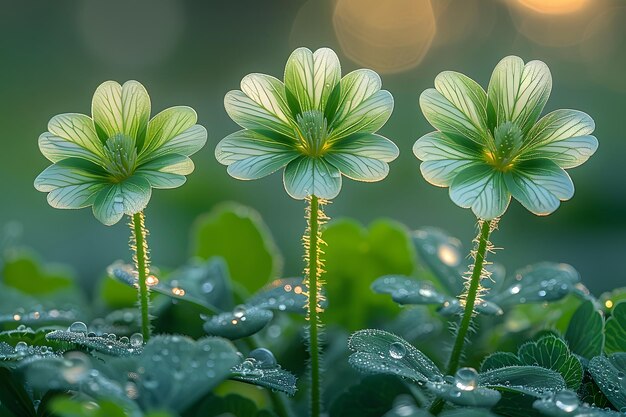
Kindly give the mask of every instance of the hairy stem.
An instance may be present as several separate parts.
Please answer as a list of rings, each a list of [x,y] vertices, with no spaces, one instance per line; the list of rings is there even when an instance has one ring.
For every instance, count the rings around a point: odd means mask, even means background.
[[[305,260],[307,264],[304,274],[308,300],[307,305],[307,317],[309,321],[309,345],[311,376],[310,411],[311,417],[319,417],[321,410],[321,404],[320,345],[319,336],[321,325],[320,314],[323,310],[321,306],[322,297],[321,292],[323,283],[321,279],[323,272],[323,266],[321,245],[322,245],[320,226],[328,219],[320,207],[327,202],[313,195],[308,198],[309,204],[306,210],[307,218],[307,229],[303,238],[303,242],[305,250]]]
[[[459,367],[461,357],[467,336],[474,313],[474,306],[479,302],[483,290],[480,284],[482,278],[488,277],[489,273],[483,268],[486,264],[486,254],[493,248],[489,239],[490,234],[497,227],[498,219],[490,221],[479,220],[479,233],[475,240],[476,247],[471,253],[474,259],[474,263],[470,268],[468,272],[465,291],[461,296],[461,301],[464,306],[464,310],[458,330],[452,352],[448,363],[447,372],[448,375],[454,375]],[[438,397],[431,405],[429,412],[435,415],[440,413],[446,401]]]
[[[139,301],[141,316],[141,328],[144,342],[148,341],[150,337],[149,297],[149,291],[147,281],[149,273],[149,252],[146,238],[148,233],[144,223],[144,215],[142,211],[133,215],[129,224],[131,228],[131,235],[130,246],[133,251],[133,258],[138,275]]]

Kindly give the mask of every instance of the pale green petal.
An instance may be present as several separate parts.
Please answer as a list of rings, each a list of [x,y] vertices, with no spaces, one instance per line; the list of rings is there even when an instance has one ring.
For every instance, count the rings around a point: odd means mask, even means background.
[[[425,117],[432,126],[441,131],[447,133],[460,136],[471,140],[479,144],[485,144],[487,139],[490,135],[483,125],[479,124],[458,108],[435,89],[431,88],[424,91],[420,96],[420,106]]]
[[[505,181],[510,192],[523,206],[536,215],[547,215],[555,211],[560,206],[560,201],[569,200],[574,194],[574,186],[568,174],[554,162],[546,159],[537,159],[518,164],[515,169],[505,174]]]
[[[384,125],[392,114],[394,103],[392,95],[387,90],[380,90],[375,93],[363,101],[342,118],[336,118],[332,125],[332,130],[330,135],[333,140],[357,133],[374,133]]]
[[[382,83],[379,75],[374,71],[367,69],[360,69],[351,72],[342,78],[340,82],[340,96],[338,101],[336,110],[332,119],[334,125],[343,120],[356,108],[363,102],[381,89]]]
[[[329,97],[336,85],[340,82],[341,76],[341,68],[339,60],[336,54],[332,49],[326,48],[320,48],[314,52],[313,56],[314,72],[314,80],[313,101],[315,108],[323,111],[327,103]]]
[[[220,141],[215,150],[216,159],[223,165],[228,165],[228,173],[235,178],[247,180],[257,179],[268,175],[283,167],[298,156],[298,152],[290,145],[275,141],[251,130],[241,130],[230,135]]]
[[[194,154],[204,147],[207,141],[207,131],[202,125],[194,125],[166,142],[156,149],[149,153],[142,153],[139,157],[140,163],[147,160],[152,160],[168,154],[176,154],[190,156]]]
[[[69,158],[81,158],[95,163],[99,163],[102,161],[102,157],[100,157],[91,151],[71,141],[52,134],[49,132],[45,132],[38,138],[39,149],[46,158],[52,162],[57,162]]]
[[[481,86],[471,79],[463,74],[452,71],[444,71],[437,76],[434,83],[435,89],[470,121],[477,131],[484,134],[487,130],[487,95]]]
[[[386,162],[376,159],[356,155],[348,153],[333,152],[325,155],[324,159],[338,169],[347,177],[358,181],[371,182],[379,181],[385,178],[389,172],[389,167]]]
[[[593,135],[586,135],[584,136],[578,136],[567,139],[551,142],[528,151],[523,154],[524,159],[529,159],[541,158],[548,159],[554,162],[562,168],[567,169],[576,167],[587,161],[596,151],[598,147],[598,141]]]
[[[48,122],[48,131],[52,134],[43,139],[45,133],[40,138],[40,148],[43,154],[49,159],[54,162],[68,157],[79,156],[94,162],[98,161],[103,154],[103,146],[96,132],[94,125],[93,120],[86,115],[74,113],[68,113],[55,116]],[[64,140],[69,143],[63,143]]]
[[[192,173],[195,167],[193,162],[189,157],[178,154],[167,154],[142,165],[134,174],[144,178],[149,181],[152,187],[164,189],[167,188],[176,188],[184,184],[187,181],[185,175]]]
[[[548,113],[537,122],[528,133],[526,141],[533,145],[540,145],[579,136],[585,136],[591,134],[595,129],[595,124],[592,118],[587,114],[580,111],[568,109],[560,109]]]
[[[48,192],[47,200],[52,207],[63,209],[76,209],[86,207],[92,204],[96,195],[102,188],[106,186],[107,181],[105,177],[94,172],[87,164],[78,160],[65,160],[61,162],[47,167],[35,180],[34,185],[37,190],[44,192]]]
[[[475,215],[480,219],[489,220],[499,217],[505,212],[509,204],[511,195],[507,190],[502,173],[484,164],[468,167],[455,176],[450,187],[449,192],[451,198],[454,203],[464,208],[471,208]]]
[[[314,195],[320,198],[328,199],[332,199],[337,196],[341,188],[341,174],[338,169],[319,158],[313,158],[301,156],[288,164],[285,170],[283,179],[286,191],[293,199],[303,199],[309,196]]]
[[[252,100],[265,110],[280,120],[285,124],[294,126],[295,122],[288,104],[284,84],[279,80],[268,75],[254,73],[244,77],[241,82],[241,90]]]
[[[293,137],[295,133],[293,126],[283,121],[276,115],[261,106],[241,91],[234,90],[227,93],[224,100],[225,110],[232,119],[243,128],[261,131],[272,131],[288,137]]]
[[[386,162],[390,162],[396,159],[399,155],[399,150],[395,143],[388,139],[380,135],[374,134],[355,134],[338,141],[333,144],[330,152],[339,152],[348,153],[359,156],[376,159]]]
[[[101,222],[106,225],[112,225],[118,222],[122,218],[124,214],[131,215],[138,213],[145,209],[151,197],[151,186],[147,179],[138,176],[133,176],[120,183],[114,184],[110,184],[99,192],[93,204],[93,212],[95,217]]]
[[[201,148],[206,141],[206,133],[199,128],[191,132],[189,136],[177,137],[184,134],[196,124],[197,116],[195,110],[187,106],[175,106],[164,110],[159,113],[148,122],[146,137],[141,152],[141,159],[144,160],[169,152],[175,152],[170,150],[162,150],[161,148],[165,146],[172,146],[176,148],[185,148],[185,140],[189,140],[190,150]],[[169,145],[171,141],[175,141],[173,145]]]
[[[123,133],[131,137],[136,138],[145,130],[150,116],[151,105],[149,96],[144,86],[136,81],[126,81],[123,86],[114,81],[107,81],[100,85],[94,94],[92,102],[92,113],[94,121],[99,128],[109,137],[119,133]]]
[[[420,169],[425,179],[430,183],[437,186],[444,187],[449,186],[456,175],[464,169],[470,166],[480,163],[480,155],[479,150],[474,143],[466,139],[455,137],[451,137],[441,132],[436,131],[426,134],[416,141],[413,147],[413,151],[416,157],[421,160]]]
[[[488,88],[488,94],[489,100],[494,109],[496,117],[496,124],[499,125],[506,121],[513,121],[525,134],[532,127],[539,117],[549,97],[552,86],[552,80],[550,71],[546,64],[540,61],[531,61],[525,65],[521,58],[514,56],[510,56],[501,60],[494,69]]]

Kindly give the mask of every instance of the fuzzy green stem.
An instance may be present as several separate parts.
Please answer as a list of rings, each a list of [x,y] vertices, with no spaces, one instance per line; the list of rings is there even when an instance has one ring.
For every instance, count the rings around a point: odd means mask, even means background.
[[[133,258],[138,275],[139,299],[141,318],[141,327],[144,343],[148,341],[150,337],[149,297],[149,291],[147,282],[149,267],[148,247],[146,239],[147,233],[144,222],[144,215],[142,211],[133,215],[130,222],[131,232],[131,249],[134,251]]]
[[[308,299],[307,310],[309,322],[309,346],[311,374],[310,413],[311,417],[319,417],[321,411],[320,368],[320,355],[319,332],[321,324],[319,314],[321,310],[319,303],[320,299],[319,291],[322,285],[320,278],[322,271],[322,264],[319,256],[321,251],[320,246],[321,242],[320,237],[320,202],[317,196],[312,195],[309,200],[309,207],[307,208],[308,222],[308,226],[307,231],[303,239],[305,247],[305,258],[308,262],[305,272],[305,277],[308,289],[307,290]]]
[[[454,375],[459,367],[460,361],[467,335],[474,313],[474,307],[479,297],[480,282],[483,276],[486,255],[490,247],[489,237],[498,220],[490,221],[480,220],[479,224],[480,230],[477,239],[477,248],[473,253],[474,259],[474,263],[464,297],[465,304],[464,311],[456,337],[452,352],[448,363],[447,374]],[[434,415],[439,415],[445,404],[445,400],[438,398],[430,405],[429,412]]]
[[[488,245],[489,243],[489,236],[491,232],[491,222],[487,221],[482,221],[478,238],[478,247],[475,254],[475,260],[465,300],[465,308],[448,365],[447,373],[452,376],[458,369],[461,356],[469,328],[474,312],[474,307],[477,297]]]

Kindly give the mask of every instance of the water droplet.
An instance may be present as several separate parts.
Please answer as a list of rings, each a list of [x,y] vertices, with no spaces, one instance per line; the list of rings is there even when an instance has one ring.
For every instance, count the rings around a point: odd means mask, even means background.
[[[555,394],[554,399],[555,405],[560,409],[568,413],[575,411],[579,405],[579,401],[575,393],[571,391],[560,391]]]
[[[246,309],[245,306],[241,305],[239,305],[235,307],[233,311],[233,315],[234,317],[239,319],[243,317],[246,313]]]
[[[69,332],[85,334],[89,331],[88,330],[86,324],[82,322],[78,321],[71,324],[68,329]]]
[[[249,353],[249,358],[254,359],[258,367],[267,369],[268,368],[274,368],[278,365],[276,359],[271,351],[267,349],[263,348],[257,348]]]
[[[473,391],[477,387],[477,383],[478,375],[474,368],[465,367],[459,369],[456,373],[454,379],[454,384],[456,388],[462,391]]]
[[[136,348],[141,347],[143,344],[143,339],[144,341],[142,334],[138,333],[135,333],[131,335],[129,340],[130,340],[131,347],[132,346]]]
[[[24,332],[26,330],[26,326],[22,324],[23,325],[19,325],[16,330],[22,332]]]
[[[28,346],[25,342],[21,341],[17,343],[15,347],[15,352],[19,354],[25,354],[28,348]]]
[[[402,343],[398,342],[395,342],[390,345],[389,350],[389,354],[393,359],[397,359],[398,360],[403,358],[406,354],[406,348]]]
[[[207,294],[212,292],[214,288],[213,284],[210,282],[206,282],[202,284],[201,289],[203,293]]]

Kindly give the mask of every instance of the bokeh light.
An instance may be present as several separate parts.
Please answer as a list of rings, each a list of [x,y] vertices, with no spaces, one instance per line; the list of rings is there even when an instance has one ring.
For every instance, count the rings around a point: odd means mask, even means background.
[[[405,71],[418,65],[423,59],[430,47],[436,32],[436,24],[432,6],[429,0],[337,0],[333,17],[333,24],[337,38],[345,55],[359,64],[383,73],[393,73]]]
[[[590,0],[518,0],[518,3],[522,6],[539,13],[548,14],[566,14],[575,12],[580,10],[587,6]]]

